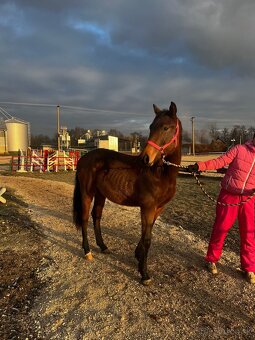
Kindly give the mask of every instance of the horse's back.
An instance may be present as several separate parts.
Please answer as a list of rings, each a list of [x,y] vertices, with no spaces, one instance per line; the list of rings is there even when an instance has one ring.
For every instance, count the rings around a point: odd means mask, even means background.
[[[124,168],[122,167],[129,168],[136,167],[139,159],[138,156],[134,156],[126,154],[121,153],[113,150],[103,149],[104,148],[99,148],[89,152],[80,158],[77,165],[77,172],[79,172],[83,169],[88,169],[86,170],[92,169],[96,170],[114,168]]]

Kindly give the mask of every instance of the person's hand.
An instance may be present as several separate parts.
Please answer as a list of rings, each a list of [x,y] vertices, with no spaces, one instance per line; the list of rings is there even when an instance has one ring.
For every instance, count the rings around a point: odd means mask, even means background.
[[[197,173],[199,169],[199,167],[197,163],[192,164],[188,165],[188,172],[193,173]]]

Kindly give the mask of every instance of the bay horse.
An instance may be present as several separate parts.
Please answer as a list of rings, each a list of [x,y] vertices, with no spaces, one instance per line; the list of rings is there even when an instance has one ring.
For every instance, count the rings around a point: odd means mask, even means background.
[[[172,101],[169,109],[161,109],[153,104],[155,117],[150,126],[149,138],[145,147],[138,156],[129,155],[106,149],[96,149],[89,152],[79,159],[77,167],[73,200],[73,220],[75,225],[82,230],[82,246],[84,250],[86,259],[91,260],[92,256],[87,237],[87,230],[91,203],[94,197],[93,208],[91,212],[96,242],[102,252],[107,252],[108,249],[102,238],[100,223],[106,198],[120,205],[140,207],[141,215],[141,237],[135,251],[135,256],[138,261],[138,270],[141,275],[141,284],[148,285],[151,281],[147,268],[147,257],[151,242],[152,227],[166,204],[173,198],[176,190],[176,180],[178,168],[163,162],[163,155],[165,160],[179,165],[181,161],[181,140],[182,130],[181,123],[177,116],[177,107]]]

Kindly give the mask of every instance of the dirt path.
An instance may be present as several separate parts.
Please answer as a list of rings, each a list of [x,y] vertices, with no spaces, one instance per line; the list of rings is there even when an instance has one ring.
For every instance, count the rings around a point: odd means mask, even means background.
[[[246,283],[241,274],[236,268],[240,263],[237,254],[229,251],[225,253],[225,260],[221,262],[221,273],[216,277],[212,277],[203,269],[203,256],[207,247],[206,243],[180,226],[167,225],[159,219],[155,225],[149,259],[149,269],[154,282],[150,287],[144,287],[140,284],[134,256],[134,251],[140,236],[140,220],[139,209],[135,208],[121,207],[107,201],[102,222],[102,228],[105,241],[111,251],[109,255],[101,254],[95,245],[94,236],[90,227],[89,238],[95,260],[89,262],[85,262],[81,245],[81,237],[72,224],[71,210],[73,186],[68,184],[31,178],[0,176],[1,185],[15,190],[15,194],[23,199],[29,206],[23,210],[38,224],[37,228],[43,236],[42,256],[45,263],[37,274],[39,279],[48,283],[36,298],[30,313],[34,331],[38,338],[47,339],[200,339],[255,339],[254,299],[255,287]]]

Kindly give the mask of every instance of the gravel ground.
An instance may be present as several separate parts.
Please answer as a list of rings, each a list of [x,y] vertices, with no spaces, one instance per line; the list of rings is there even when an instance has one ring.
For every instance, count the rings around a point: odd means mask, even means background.
[[[81,236],[72,223],[71,209],[73,185],[54,181],[26,177],[0,176],[0,186],[4,186],[18,198],[19,217],[12,222],[9,211],[1,228],[1,253],[8,256],[1,267],[4,273],[2,280],[8,281],[10,268],[19,267],[14,264],[20,259],[20,267],[29,272],[25,267],[30,263],[30,275],[28,281],[35,289],[33,293],[29,289],[23,301],[23,306],[32,293],[31,303],[28,308],[17,308],[8,299],[8,286],[2,284],[1,305],[1,314],[5,310],[10,317],[12,313],[8,308],[16,308],[14,315],[11,320],[19,320],[19,326],[14,329],[17,333],[7,334],[11,324],[6,322],[7,329],[0,328],[3,339],[147,339],[255,339],[254,300],[255,287],[247,283],[238,269],[239,263],[238,251],[232,247],[227,247],[220,265],[220,272],[215,278],[205,271],[203,257],[208,244],[205,235],[192,229],[188,230],[181,223],[171,224],[166,211],[156,222],[153,232],[153,238],[148,261],[150,273],[154,283],[148,287],[141,286],[134,253],[135,248],[140,237],[140,214],[138,208],[122,207],[107,201],[102,220],[102,229],[105,241],[111,251],[111,254],[101,254],[96,246],[91,224],[89,230],[89,238],[94,257],[93,261],[87,262],[84,258],[81,246]],[[12,233],[7,230],[12,223],[12,228],[19,228],[10,242]],[[14,289],[21,288],[21,283],[17,280]],[[8,198],[7,208],[11,203]]]

